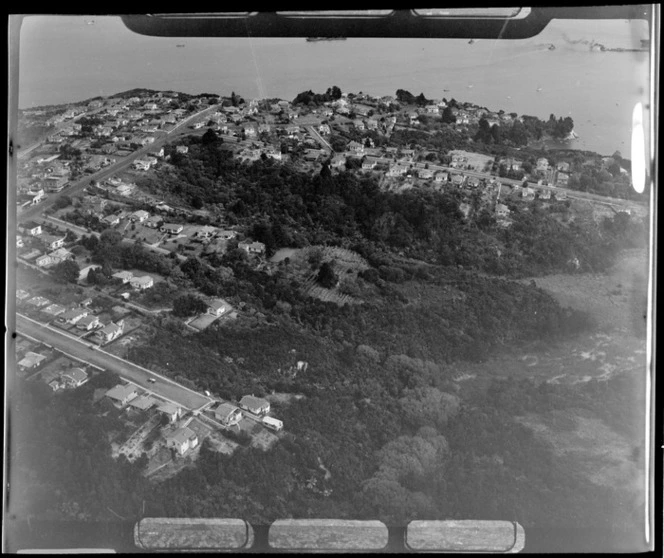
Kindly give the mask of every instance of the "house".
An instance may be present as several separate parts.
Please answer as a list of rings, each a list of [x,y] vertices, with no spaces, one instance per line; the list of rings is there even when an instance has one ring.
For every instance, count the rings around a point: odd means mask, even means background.
[[[469,217],[472,207],[470,204],[463,202],[459,204],[459,210],[463,215],[466,220]]]
[[[408,115],[408,117],[410,121],[411,124],[414,124],[418,122],[418,114],[415,112],[410,112]]]
[[[119,225],[120,221],[119,216],[111,214],[103,218],[102,221],[107,224],[111,226]]]
[[[205,313],[216,316],[220,316],[226,313],[232,309],[231,305],[222,299],[217,298],[212,300],[208,303],[208,307]]]
[[[319,131],[319,133],[326,135],[331,133],[331,130],[328,124],[321,124],[318,129]]]
[[[55,250],[62,247],[65,241],[65,236],[58,236],[47,234],[42,234],[41,239],[47,246],[51,250]]]
[[[196,237],[199,238],[205,238],[205,239],[213,237],[216,233],[217,231],[216,227],[209,226],[205,225],[207,226],[202,226],[196,233]]]
[[[166,402],[157,407],[157,411],[167,416],[170,423],[173,423],[182,416],[182,409],[178,406],[170,402]]]
[[[164,149],[165,148],[161,147],[159,149],[151,151],[149,154],[150,156],[160,158],[164,157]]]
[[[558,172],[556,179],[556,184],[559,186],[567,186],[569,182],[569,174],[564,173],[562,172]]]
[[[28,221],[22,225],[23,231],[32,236],[38,236],[42,234],[42,230],[41,225],[33,221]]]
[[[66,260],[69,260],[74,258],[73,254],[70,251],[63,247],[53,251],[48,254],[56,264]]]
[[[364,154],[364,145],[355,141],[350,141],[347,146],[347,150],[354,153],[355,155],[360,156]]]
[[[504,160],[505,167],[509,170],[512,169],[510,170],[516,171],[521,170],[522,166],[522,162],[518,160],[511,158]]]
[[[16,291],[16,298],[21,301],[22,301],[30,297],[30,293],[26,291],[20,289]]]
[[[549,163],[547,159],[545,158],[538,158],[536,164],[536,170],[539,171],[546,172],[549,168]]]
[[[164,223],[160,228],[161,232],[167,233],[171,235],[175,235],[180,234],[183,230],[183,225],[179,224],[170,224]]]
[[[89,378],[86,372],[80,368],[72,368],[61,374],[61,377],[65,386],[71,388],[75,388],[80,386],[87,382]]]
[[[26,302],[34,306],[41,307],[46,305],[51,304],[51,301],[43,297],[39,296],[35,296]]]
[[[402,165],[397,164],[390,166],[390,167],[388,171],[388,176],[395,177],[405,175],[408,169],[404,166]]]
[[[539,196],[538,194],[539,199],[545,200],[549,200],[551,197],[551,191],[547,189],[543,189],[539,191]]]
[[[38,257],[35,261],[36,265],[39,267],[48,267],[55,264],[56,263],[52,256],[46,254]]]
[[[87,309],[80,308],[76,308],[70,310],[63,313],[58,317],[58,321],[64,323],[73,325],[75,324],[90,313]]]
[[[176,152],[181,154],[185,154],[188,153],[188,147],[183,145],[179,146],[176,146]]]
[[[364,131],[365,129],[365,125],[363,121],[358,119],[353,121],[353,124],[356,129],[360,131]]]
[[[452,176],[452,184],[456,186],[461,187],[464,182],[464,178],[462,175],[456,174]]]
[[[371,118],[366,120],[366,127],[370,130],[377,130],[378,128],[378,120]]]
[[[242,128],[247,138],[255,138],[257,135],[257,131],[255,127],[251,125],[246,125]]]
[[[237,232],[236,231],[228,230],[219,230],[217,234],[218,237],[223,240],[229,240],[233,239],[237,236]]]
[[[131,221],[137,221],[141,223],[148,219],[150,215],[147,211],[143,210],[138,210],[133,213],[132,213],[130,217]]]
[[[17,363],[18,366],[23,369],[32,369],[38,366],[47,358],[46,356],[28,351],[22,360]]]
[[[152,164],[148,161],[144,159],[138,159],[133,162],[133,167],[135,168],[133,169],[146,171],[150,169],[151,165]]]
[[[244,250],[250,254],[257,254],[261,255],[265,253],[265,244],[260,242],[255,242],[243,241],[238,244],[238,248]]]
[[[467,181],[467,185],[472,188],[476,188],[478,187],[480,183],[480,179],[476,177],[470,176]]]
[[[330,166],[335,169],[339,169],[345,166],[346,162],[346,158],[342,155],[336,155],[331,159],[330,164]]]
[[[80,306],[84,307],[88,307],[92,304],[93,300],[92,298],[86,298],[79,303]]]
[[[105,395],[111,399],[118,402],[123,406],[124,406],[139,395],[136,386],[129,384],[125,385],[118,385],[108,391]]]
[[[236,407],[228,403],[222,403],[214,410],[215,418],[225,426],[232,426],[240,422],[243,416],[242,412]]]
[[[144,290],[153,287],[154,281],[152,277],[148,275],[144,276],[134,277],[130,280],[131,287],[138,290]]]
[[[426,113],[431,114],[439,114],[439,106],[435,104],[431,104],[433,105],[428,105],[425,107]]]
[[[25,246],[24,241],[22,237],[18,235],[17,234],[16,241],[16,246],[17,248],[21,248]]]
[[[434,172],[430,169],[420,169],[418,173],[418,177],[421,179],[429,179],[433,178]]]
[[[176,430],[166,436],[167,447],[171,448],[175,448],[179,455],[184,455],[189,450],[195,448],[198,444],[198,437],[191,429],[184,427]]]
[[[79,329],[86,331],[90,331],[97,328],[101,325],[98,317],[94,315],[89,315],[82,318],[77,322],[76,327]]]
[[[570,168],[570,164],[567,162],[562,161],[557,164],[556,169],[561,172],[568,173]]]
[[[160,216],[152,216],[147,219],[143,224],[145,226],[151,228],[159,228],[163,220]]]
[[[555,196],[556,200],[566,200],[567,198],[567,192],[563,191],[564,190],[560,190],[555,192]]]
[[[504,218],[509,216],[510,212],[509,208],[506,205],[499,203],[495,205],[495,212],[496,216],[500,218]]]
[[[124,321],[120,320],[117,324],[113,323],[110,323],[103,328],[95,333],[96,337],[105,343],[112,341],[122,335],[124,328]]]
[[[57,315],[61,314],[66,311],[66,308],[58,304],[52,304],[43,309],[43,312],[47,313],[54,316],[59,316]]]
[[[372,170],[376,167],[377,161],[368,159],[362,162],[362,170]]]
[[[255,397],[251,395],[247,395],[240,400],[239,407],[255,415],[263,415],[269,413],[270,409],[270,404],[267,400],[260,398]]]
[[[521,195],[523,199],[531,200],[535,198],[535,190],[532,188],[528,187],[524,187],[523,189],[522,187]]]
[[[258,133],[268,133],[271,131],[271,127],[269,124],[265,123],[260,123],[258,126]]]
[[[283,430],[283,421],[267,416],[262,418],[262,422],[264,426],[276,432]]]
[[[128,271],[121,271],[113,274],[112,277],[121,280],[123,284],[125,284],[129,282],[133,279],[133,273]]]
[[[150,395],[144,394],[146,395],[141,395],[133,399],[129,404],[132,407],[142,410],[147,410],[154,406],[156,402]]]
[[[448,181],[449,176],[447,172],[438,172],[440,173],[436,173],[434,180],[438,183],[443,183]]]

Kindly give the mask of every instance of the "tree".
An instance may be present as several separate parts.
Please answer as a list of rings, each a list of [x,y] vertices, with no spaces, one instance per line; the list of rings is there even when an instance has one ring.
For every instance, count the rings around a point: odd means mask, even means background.
[[[451,106],[449,105],[443,110],[442,117],[442,122],[444,123],[451,124],[456,122],[456,116],[455,116]]]
[[[62,195],[56,199],[53,205],[54,209],[58,210],[67,207],[72,204],[72,200],[70,196],[66,195]]]
[[[203,145],[210,145],[216,143],[218,139],[218,137],[215,131],[210,128],[203,134],[202,139],[201,141]]]
[[[188,317],[205,312],[207,308],[207,304],[201,299],[193,295],[186,294],[176,298],[173,302],[173,315],[180,317]]]
[[[55,265],[53,269],[53,276],[59,281],[65,283],[76,283],[78,280],[80,272],[80,267],[74,260],[66,260]]]
[[[112,229],[107,229],[102,232],[100,236],[100,240],[101,244],[104,244],[108,246],[114,246],[118,244],[122,241],[122,235],[119,231]]]
[[[320,266],[319,272],[317,276],[317,280],[323,287],[328,288],[333,288],[337,283],[338,279],[336,273],[334,272],[332,264],[329,262],[325,262]]]

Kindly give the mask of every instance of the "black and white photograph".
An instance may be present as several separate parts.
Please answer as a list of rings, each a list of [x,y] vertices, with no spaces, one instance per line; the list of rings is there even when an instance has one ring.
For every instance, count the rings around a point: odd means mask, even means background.
[[[3,553],[111,552],[421,553],[634,553],[654,550],[661,525],[653,513],[661,498],[653,468],[662,459],[654,431],[657,133],[660,5],[613,6],[128,14],[9,14]]]

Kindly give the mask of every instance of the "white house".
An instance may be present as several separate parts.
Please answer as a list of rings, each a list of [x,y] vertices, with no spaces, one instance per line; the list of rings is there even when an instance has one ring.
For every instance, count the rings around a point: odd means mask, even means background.
[[[247,395],[242,398],[239,404],[241,408],[252,413],[256,415],[264,415],[270,412],[270,403],[266,400],[262,398],[255,397],[251,395]]]
[[[88,381],[88,376],[86,372],[80,368],[72,368],[61,374],[62,379],[67,387],[74,388],[78,387],[82,385]]]
[[[133,221],[137,221],[141,223],[148,219],[150,215],[147,211],[143,210],[138,210],[131,214],[130,219]]]
[[[123,406],[136,397],[138,394],[136,386],[129,384],[125,385],[118,385],[106,392],[106,396],[115,401],[119,402]]]
[[[99,327],[101,324],[98,317],[94,315],[89,315],[80,319],[76,324],[76,328],[86,331],[90,331]]]
[[[57,318],[61,323],[65,323],[74,325],[80,320],[85,317],[90,313],[87,309],[80,308],[76,308],[63,313]]]
[[[167,233],[171,235],[175,235],[180,234],[183,230],[183,225],[179,224],[169,224],[165,223],[160,228],[161,232]]]
[[[123,284],[125,284],[131,281],[134,277],[132,272],[126,271],[121,271],[113,274],[112,277],[121,280]]]
[[[182,409],[178,406],[174,404],[169,402],[165,402],[157,408],[157,411],[165,415],[169,418],[169,422],[173,423],[177,420],[182,416]]]
[[[95,334],[102,342],[107,343],[113,340],[122,335],[124,328],[124,321],[120,320],[117,324],[115,323],[110,323],[100,330],[95,333]]]
[[[212,300],[208,303],[208,307],[205,313],[215,316],[220,316],[228,312],[232,309],[231,305],[222,299],[217,298]]]
[[[243,250],[244,250],[248,253],[253,254],[263,254],[265,251],[265,244],[258,242],[252,242],[245,241],[238,243],[238,247]]]
[[[236,407],[228,403],[222,403],[214,410],[215,418],[225,426],[232,426],[240,422],[243,416],[242,412]]]
[[[175,430],[166,436],[167,447],[171,448],[175,448],[180,455],[184,455],[189,450],[195,448],[198,444],[198,436],[190,429],[186,427]]]
[[[144,276],[130,278],[130,284],[132,288],[139,290],[144,290],[153,287],[154,281],[152,277],[148,275]]]

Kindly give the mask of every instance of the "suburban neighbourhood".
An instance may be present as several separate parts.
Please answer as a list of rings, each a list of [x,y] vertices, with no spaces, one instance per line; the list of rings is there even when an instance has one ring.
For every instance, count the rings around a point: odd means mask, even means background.
[[[563,492],[573,517],[586,517],[591,505],[608,501],[608,488],[618,476],[610,459],[600,472],[590,457],[579,472],[566,461],[578,449],[570,439],[577,423],[585,426],[583,444],[594,437],[611,446],[625,468],[642,458],[603,422],[606,410],[622,398],[617,369],[637,366],[640,344],[623,344],[636,352],[612,365],[613,340],[641,332],[641,295],[625,286],[636,279],[617,268],[618,254],[644,248],[649,208],[630,188],[630,160],[565,147],[574,132],[572,117],[541,119],[440,96],[432,99],[400,89],[388,96],[343,92],[335,86],[322,93],[304,91],[291,100],[139,89],[78,103],[21,110],[22,147],[18,151],[16,255],[16,380],[27,392],[24,406],[62,405],[80,435],[51,451],[73,470],[112,477],[86,504],[80,495],[60,507],[68,518],[246,515],[266,523],[279,516],[387,517],[401,523],[413,515],[499,517],[520,491]],[[539,492],[527,502],[523,515],[548,517]],[[540,471],[555,455],[564,463],[552,473]],[[78,459],[80,449],[95,446],[91,459]],[[602,304],[613,305],[598,318],[589,316]]]

